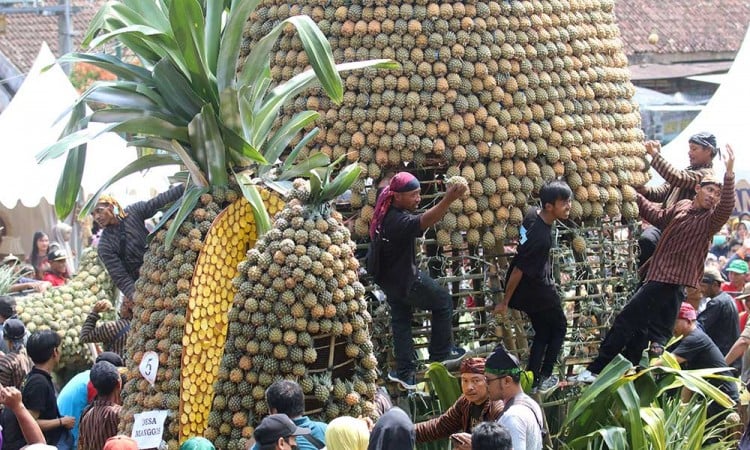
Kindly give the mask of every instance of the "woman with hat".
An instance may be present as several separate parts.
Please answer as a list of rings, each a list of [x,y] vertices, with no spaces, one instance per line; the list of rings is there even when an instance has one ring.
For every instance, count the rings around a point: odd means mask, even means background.
[[[26,376],[31,370],[32,364],[26,352],[25,343],[26,328],[20,320],[14,318],[10,318],[5,321],[3,325],[3,337],[9,351],[0,356],[0,385],[5,386],[12,386],[20,390]]]

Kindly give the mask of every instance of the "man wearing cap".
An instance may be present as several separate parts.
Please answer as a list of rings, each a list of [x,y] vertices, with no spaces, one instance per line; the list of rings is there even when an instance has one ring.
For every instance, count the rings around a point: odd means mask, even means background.
[[[84,409],[93,401],[97,394],[97,390],[94,385],[91,379],[90,369],[77,374],[71,379],[65,385],[60,391],[57,398],[57,403],[60,414],[64,416],[70,416],[76,418],[75,426],[71,430],[74,443],[74,449],[78,445],[80,421]],[[111,352],[103,352],[97,356],[95,364],[105,361],[119,368],[125,367],[122,359],[118,354]]]
[[[576,377],[577,382],[592,383],[597,375],[616,355],[624,350],[625,356],[635,365],[640,363],[643,350],[648,347],[652,357],[660,356],[667,341],[671,338],[675,317],[684,298],[684,286],[698,287],[704,271],[704,262],[709,248],[711,236],[718,232],[731,215],[735,203],[734,180],[734,152],[727,144],[725,162],[726,168],[723,185],[711,177],[706,177],[695,187],[696,195],[693,200],[681,200],[670,207],[664,208],[649,201],[638,193],[636,198],[642,217],[664,231],[654,254],[643,267],[645,271],[644,283],[616,317],[613,324],[599,348],[599,354],[589,366]]]
[[[731,370],[729,369],[721,352],[714,342],[697,325],[697,317],[695,309],[689,304],[683,302],[680,306],[674,326],[674,335],[682,338],[668,349],[684,369],[692,370],[714,368],[727,368],[727,372],[719,372],[723,375],[732,376]],[[735,402],[739,401],[739,395],[735,382],[716,379],[709,379],[708,381],[730,397]],[[706,417],[710,418],[726,409],[712,400],[708,406]],[[661,359],[655,363],[661,365]]]
[[[265,417],[255,430],[253,435],[256,442],[259,446],[259,450],[291,450],[296,448],[296,436],[308,436],[311,434],[310,429],[299,427],[285,414],[273,414]]]
[[[16,300],[10,296],[2,295],[0,298],[0,352],[4,353],[8,353],[8,348],[3,338],[4,331],[2,326],[6,320],[15,316],[16,314]]]
[[[520,382],[523,373],[518,360],[515,356],[509,354],[502,346],[498,346],[486,360],[485,375],[490,399],[494,401],[499,400],[504,400],[504,410],[497,422],[510,433],[514,450],[541,450],[543,444],[542,433],[544,420],[542,410],[534,400],[523,392]]]
[[[103,229],[98,246],[98,254],[114,283],[126,298],[127,303],[132,301],[135,290],[135,285],[147,246],[146,240],[148,233],[145,225],[145,221],[156,214],[160,209],[180,198],[184,190],[184,185],[180,184],[150,200],[135,203],[123,209],[113,197],[104,195],[99,198],[93,212],[93,218]]]
[[[27,290],[33,290],[37,292],[45,292],[51,285],[49,282],[37,280],[23,275],[33,275],[33,268],[30,266],[21,265],[21,261],[17,256],[10,254],[0,262],[0,266],[12,267],[14,273],[18,278],[13,285],[8,287],[8,292],[10,293],[21,292]],[[24,271],[25,267],[29,269],[29,271]]]
[[[423,234],[425,230],[438,222],[448,211],[450,204],[466,192],[467,187],[459,184],[452,184],[438,203],[421,214],[414,214],[421,200],[419,180],[410,173],[400,172],[393,176],[378,198],[369,231],[372,242],[368,259],[377,256],[377,263],[368,262],[368,269],[375,265],[374,279],[386,294],[391,310],[391,323],[396,363],[396,369],[388,373],[388,378],[407,389],[415,389],[416,369],[412,331],[413,308],[432,310],[432,331],[429,343],[430,360],[441,361],[461,355],[452,345],[452,329],[451,320],[453,305],[450,294],[425,272],[417,269],[415,239]]]
[[[122,385],[120,374],[117,367],[106,361],[101,361],[94,364],[90,372],[91,381],[97,391],[97,395],[93,402],[83,411],[80,421],[80,435],[79,450],[100,450],[109,438],[117,434],[121,406],[120,393]]]
[[[479,423],[497,420],[503,410],[503,404],[501,400],[494,401],[490,400],[484,373],[485,369],[485,358],[468,358],[461,361],[460,378],[462,394],[458,399],[446,412],[434,419],[416,424],[416,438],[418,443],[434,441],[447,438],[457,434],[461,436],[454,436],[454,440],[469,445],[465,448],[470,448],[472,431]]]
[[[726,268],[729,280],[721,286],[721,290],[728,293],[732,296],[738,295],[743,289],[747,281],[748,263],[741,259],[735,259],[730,262]],[[738,302],[737,307],[739,311],[744,311],[744,305],[740,302]]]
[[[58,247],[54,247],[48,254],[48,261],[51,269],[45,273],[42,280],[50,283],[54,287],[63,285],[67,282],[69,275],[67,271],[67,256],[64,250]]]
[[[637,190],[649,201],[662,204],[662,208],[667,208],[684,199],[692,200],[695,195],[695,186],[706,176],[714,176],[712,161],[718,152],[716,138],[712,133],[702,132],[692,136],[689,140],[689,149],[688,154],[690,165],[684,170],[677,169],[660,154],[661,144],[657,141],[647,141],[645,145],[646,151],[651,157],[651,165],[666,182],[659,186],[643,186]],[[652,256],[661,235],[661,227],[652,226],[644,230],[638,241],[641,251],[639,262],[639,268]]]
[[[30,371],[32,366],[31,361],[26,352],[25,345],[26,328],[20,320],[12,318],[5,321],[2,327],[4,340],[8,351],[0,357],[0,386],[12,386],[18,389],[21,389],[24,379]]]
[[[714,268],[706,268],[701,283],[701,291],[708,300],[705,309],[698,315],[697,320],[699,327],[712,339],[723,355],[728,353],[740,334],[739,321],[739,315],[733,298],[721,289],[721,285],[724,280],[718,269]],[[738,360],[732,366],[736,369],[738,375],[742,363]]]

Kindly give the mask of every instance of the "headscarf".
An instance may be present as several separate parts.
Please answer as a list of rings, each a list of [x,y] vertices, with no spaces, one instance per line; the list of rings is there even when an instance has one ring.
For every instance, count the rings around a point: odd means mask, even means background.
[[[377,200],[373,217],[369,230],[370,238],[374,239],[376,233],[379,229],[385,216],[389,209],[393,201],[394,193],[398,193],[409,192],[420,188],[419,180],[413,175],[407,172],[399,172],[391,178],[389,185],[384,188]]]
[[[710,148],[712,152],[712,156],[715,156],[718,151],[716,137],[712,134],[708,132],[700,132],[690,137],[689,143],[694,143],[706,147]]]
[[[485,365],[485,373],[501,376],[507,376],[520,375],[522,372],[517,358],[507,352],[502,345],[498,345],[487,359]]]
[[[395,450],[410,449],[414,448],[416,440],[415,433],[415,427],[408,415],[401,409],[397,407],[393,407],[379,418],[372,431],[369,444],[366,450]]]
[[[325,434],[326,449],[331,450],[367,450],[370,434],[366,423],[362,420],[347,416],[342,416],[335,419],[328,424]]]
[[[65,251],[65,252],[68,257],[66,260],[67,271],[69,275],[73,275],[75,273],[76,261],[74,257],[70,243],[72,237],[71,234],[73,230],[71,226],[63,222],[59,222],[53,227],[52,236],[52,240],[59,244],[59,248]]]
[[[186,441],[180,446],[180,450],[215,450],[215,446],[207,439],[202,437],[192,437]]]
[[[138,446],[136,441],[127,436],[119,435],[108,438],[102,450],[138,450]]]
[[[466,373],[469,374],[484,374],[485,368],[485,358],[468,358],[461,361],[460,372],[462,374]]]
[[[113,211],[114,215],[120,219],[124,219],[127,215],[124,210],[119,203],[113,196],[104,194],[99,197],[97,204],[104,204],[113,206]]]

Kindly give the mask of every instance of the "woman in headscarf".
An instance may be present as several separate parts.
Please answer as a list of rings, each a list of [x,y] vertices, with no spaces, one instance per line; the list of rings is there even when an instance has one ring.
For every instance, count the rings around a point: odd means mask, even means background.
[[[398,407],[394,407],[381,416],[372,430],[369,443],[367,450],[400,450],[413,449],[416,441],[415,434],[415,428],[408,415]]]
[[[62,222],[58,222],[53,228],[52,237],[53,242],[57,243],[60,249],[64,250],[67,256],[66,262],[67,266],[67,273],[71,276],[75,273],[77,260],[76,255],[73,251],[70,244],[72,235],[72,227],[66,223]]]
[[[326,450],[367,450],[370,434],[366,422],[362,420],[347,416],[343,416],[335,419],[329,423],[325,433],[326,445]]]

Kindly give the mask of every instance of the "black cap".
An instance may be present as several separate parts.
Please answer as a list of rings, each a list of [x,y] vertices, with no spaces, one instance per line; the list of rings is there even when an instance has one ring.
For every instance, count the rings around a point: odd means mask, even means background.
[[[48,253],[47,257],[49,261],[58,261],[67,259],[67,255],[65,251],[58,247],[53,249],[49,252]]]
[[[95,362],[97,363],[103,361],[108,362],[117,367],[124,367],[124,363],[120,355],[114,352],[107,351],[102,353],[98,355]]]
[[[7,319],[15,315],[16,313],[16,301],[13,297],[4,295],[0,297],[0,316],[1,316]]]
[[[281,438],[285,438],[293,436],[311,435],[310,429],[299,427],[285,414],[273,414],[265,417],[254,431],[254,438],[261,448],[267,446],[274,444]]]
[[[26,328],[22,321],[17,319],[7,319],[4,323],[3,328],[4,338],[14,341],[22,339],[26,333]]]

